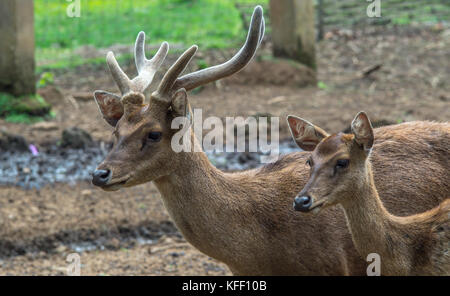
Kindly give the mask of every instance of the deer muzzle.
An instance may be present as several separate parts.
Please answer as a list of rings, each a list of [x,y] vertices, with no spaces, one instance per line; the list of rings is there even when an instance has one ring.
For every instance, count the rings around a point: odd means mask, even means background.
[[[109,170],[98,169],[94,171],[92,181],[93,184],[101,187],[106,185],[110,180],[112,175],[110,170]]]
[[[293,206],[296,211],[304,212],[308,212],[310,208],[312,205],[312,198],[309,196],[296,196],[294,200]]]

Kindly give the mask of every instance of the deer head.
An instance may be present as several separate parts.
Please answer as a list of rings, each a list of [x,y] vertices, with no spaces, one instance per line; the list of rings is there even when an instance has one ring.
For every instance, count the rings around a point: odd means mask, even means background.
[[[158,87],[150,96],[149,103],[145,104],[144,91],[150,84],[156,72],[161,65],[168,51],[168,45],[165,41],[151,60],[147,60],[144,51],[145,35],[142,31],[137,38],[135,48],[135,59],[138,76],[132,80],[122,71],[111,51],[107,56],[107,63],[113,78],[121,92],[121,96],[103,91],[96,91],[94,95],[100,111],[104,118],[114,129],[115,142],[111,151],[93,174],[92,184],[99,186],[105,190],[115,190],[151,181],[164,176],[170,175],[174,170],[181,169],[182,157],[171,148],[171,138],[178,130],[171,129],[171,121],[177,117],[189,117],[190,109],[186,92],[204,84],[229,76],[237,72],[247,65],[254,55],[264,35],[264,21],[262,8],[258,5],[253,13],[246,42],[237,54],[225,63],[179,77],[197,51],[197,46],[193,46],[184,52],[165,74]]]
[[[310,176],[307,183],[294,200],[294,209],[303,212],[316,211],[341,202],[345,199],[350,199],[355,197],[350,190],[356,186],[362,186],[365,182],[367,167],[371,163],[367,161],[374,141],[374,136],[372,126],[367,116],[363,111],[356,115],[351,125],[352,134],[345,134],[341,133],[329,135],[323,130],[307,121],[303,119],[293,116],[288,116],[288,123],[293,136],[298,146],[306,150],[313,150],[307,162],[310,167]]]

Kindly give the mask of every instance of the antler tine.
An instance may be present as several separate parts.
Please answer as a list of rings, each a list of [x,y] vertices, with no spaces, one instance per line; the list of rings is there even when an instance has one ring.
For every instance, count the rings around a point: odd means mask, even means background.
[[[145,33],[141,31],[138,35],[136,40],[135,47],[135,59],[136,67],[138,72],[138,76],[132,80],[133,85],[133,89],[136,91],[143,92],[148,86],[152,81],[155,74],[163,62],[169,50],[169,46],[167,42],[163,42],[160,47],[158,51],[152,59],[148,60],[145,56]]]
[[[147,60],[145,56],[145,34],[142,30],[138,35],[135,44],[135,59],[136,67],[139,74],[141,72],[144,65],[144,64]]]
[[[261,43],[264,37],[265,31],[265,21],[264,16],[262,19],[260,33],[259,37],[258,48]]]
[[[220,65],[215,66],[182,76],[183,77],[178,78],[174,86],[174,90],[184,88],[190,90],[205,84],[231,75],[239,71],[247,65],[254,55],[263,38],[265,26],[262,7],[258,5],[255,8],[252,17],[247,38],[245,43],[238,53],[228,61]]]
[[[145,56],[145,32],[140,32],[136,40],[135,47],[135,61],[138,72],[138,76],[131,80],[129,78],[123,71],[119,65],[112,51],[107,53],[107,64],[114,80],[118,86],[122,94],[125,95],[131,91],[144,92],[145,90],[151,82],[156,72],[159,68],[164,60],[168,52],[169,46],[167,42],[163,42],[155,55],[151,60],[147,60]]]
[[[196,45],[193,45],[181,55],[165,74],[156,92],[161,95],[166,94],[171,91],[174,84],[179,75],[182,73],[192,58],[195,54],[198,48]]]
[[[122,94],[123,95],[127,93],[131,90],[131,82],[127,75],[123,72],[114,56],[113,51],[112,53],[111,51],[107,53],[107,58],[106,58],[109,69],[112,76]]]

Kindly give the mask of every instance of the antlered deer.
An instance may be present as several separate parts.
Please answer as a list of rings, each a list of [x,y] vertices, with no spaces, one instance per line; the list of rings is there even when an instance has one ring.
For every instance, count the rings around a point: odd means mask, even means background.
[[[446,199],[438,206],[425,212],[405,217],[400,217],[392,215],[387,211],[380,199],[375,185],[370,158],[371,151],[374,141],[374,135],[370,121],[364,112],[360,112],[355,118],[351,125],[352,134],[341,133],[329,135],[319,128],[314,126],[305,120],[297,119],[299,128],[297,141],[304,141],[304,145],[316,146],[307,162],[311,168],[309,180],[294,201],[294,209],[305,212],[319,212],[328,207],[338,204],[343,206],[355,246],[361,256],[365,258],[372,253],[377,253],[381,259],[381,275],[450,275],[450,199]],[[317,132],[307,134],[308,130]],[[399,193],[407,196],[407,193]]]
[[[139,75],[131,81],[123,72],[110,52],[106,58],[113,77],[122,92],[120,96],[101,91],[95,92],[95,97],[102,115],[115,129],[116,142],[110,152],[94,173],[93,183],[105,190],[115,190],[153,181],[161,194],[163,202],[171,217],[185,238],[200,251],[227,264],[234,274],[364,274],[365,262],[361,260],[354,247],[342,211],[334,209],[316,217],[307,217],[294,212],[291,207],[292,199],[300,190],[307,180],[307,168],[297,164],[309,158],[309,153],[302,152],[286,155],[276,162],[258,169],[235,173],[225,173],[215,168],[203,152],[174,152],[171,147],[171,137],[180,130],[171,130],[171,121],[178,116],[188,116],[190,111],[186,91],[237,72],[251,60],[263,36],[264,26],[262,8],[257,6],[253,14],[246,42],[240,51],[230,60],[223,64],[178,77],[198,48],[192,47],[179,58],[164,76],[156,91],[152,93],[148,104],[144,104],[144,91],[168,50],[165,43],[152,60],[147,61],[144,56],[144,33],[139,34],[136,44],[136,61]],[[405,131],[411,135],[405,138],[402,132],[404,128],[391,127],[397,134],[393,135],[384,128],[378,129],[378,141],[374,150],[374,165],[377,182],[388,185],[379,189],[386,198],[387,208],[398,214],[408,214],[429,209],[437,204],[442,196],[450,191],[448,167],[444,155],[448,153],[450,137],[439,139],[424,136],[423,128],[417,126]],[[417,180],[412,187],[408,181],[393,188],[387,184],[401,167],[406,173],[402,173],[402,180]],[[409,192],[411,204],[405,205],[405,200],[397,198],[399,192]],[[397,148],[386,150],[383,142],[387,140]],[[191,142],[201,151],[200,145],[192,133]],[[408,152],[398,148],[404,145],[411,147]],[[407,161],[402,157],[409,152],[412,156]],[[434,174],[429,174],[431,167],[435,169]],[[433,146],[424,141],[436,142]],[[437,124],[432,130],[440,129]]]

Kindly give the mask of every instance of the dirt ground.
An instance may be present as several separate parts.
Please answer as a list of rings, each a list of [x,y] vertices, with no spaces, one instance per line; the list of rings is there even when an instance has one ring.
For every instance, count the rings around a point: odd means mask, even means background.
[[[86,275],[224,275],[230,274],[226,266],[198,252],[181,237],[165,211],[156,188],[151,184],[146,184],[123,191],[109,193],[97,189],[87,182],[81,182],[74,186],[63,184],[48,186],[43,189],[26,191],[18,188],[1,188],[0,211],[0,275],[65,275],[68,264],[65,260],[68,254],[78,252],[81,257],[81,274]],[[145,239],[145,244],[140,242]]]
[[[344,130],[358,111],[365,110],[373,120],[391,123],[416,120],[448,121],[450,116],[450,86],[448,82],[450,75],[450,31],[436,28],[370,28],[363,31],[338,31],[327,33],[327,39],[318,44],[317,51],[319,86],[298,87],[311,78],[308,70],[285,62],[267,58],[270,51],[270,42],[266,42],[253,63],[246,69],[233,77],[205,87],[200,91],[190,94],[189,98],[193,108],[202,108],[204,116],[248,116],[268,113],[280,117],[280,139],[289,138],[284,117],[289,114],[301,116],[332,132]],[[81,251],[82,275],[220,275],[231,274],[226,266],[200,253],[187,243],[176,230],[163,206],[158,192],[151,183],[113,193],[100,191],[85,181],[74,186],[60,184],[27,191],[14,187],[0,187],[0,275],[48,275],[65,274],[67,254],[77,251],[86,242],[94,242]],[[41,90],[42,94],[54,107],[56,115],[51,126],[13,124],[0,120],[0,125],[11,132],[23,135],[29,142],[37,145],[58,140],[64,128],[74,126],[85,129],[98,141],[110,142],[112,130],[101,118],[92,97],[84,95],[98,89],[117,91],[104,66],[85,66],[71,71],[57,73],[55,86]],[[211,64],[217,63],[230,56],[231,52],[202,52],[199,57]],[[135,73],[134,66],[130,65],[126,68],[127,73]],[[380,68],[367,75],[367,69]],[[176,56],[169,56],[170,61],[176,60]]]

